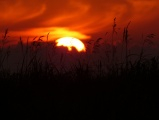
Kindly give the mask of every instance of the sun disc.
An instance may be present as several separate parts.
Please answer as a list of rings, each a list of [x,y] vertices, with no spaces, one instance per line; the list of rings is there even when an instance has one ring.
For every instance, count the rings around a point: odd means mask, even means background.
[[[73,46],[74,47],[75,47],[78,52],[85,52],[85,47],[83,43],[78,39],[73,37],[62,37],[64,38],[60,38],[56,40],[56,44],[57,42],[56,46],[62,46],[67,47],[69,51],[71,51]]]

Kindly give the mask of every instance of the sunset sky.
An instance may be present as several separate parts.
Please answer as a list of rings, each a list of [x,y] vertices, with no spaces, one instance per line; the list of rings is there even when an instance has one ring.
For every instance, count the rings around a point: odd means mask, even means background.
[[[159,18],[159,0],[0,0],[0,32],[3,32],[7,28],[9,29],[9,33],[11,37],[20,36],[34,36],[47,35],[48,32],[50,32],[50,39],[55,39],[66,36],[70,36],[75,37],[82,40],[89,39],[93,37],[100,37],[100,35],[111,30],[113,24],[113,20],[116,16],[117,20],[117,27],[122,29],[131,21],[131,25],[130,28],[131,32],[137,35],[141,35],[142,33],[146,34],[150,33],[159,34],[159,26],[158,22]]]

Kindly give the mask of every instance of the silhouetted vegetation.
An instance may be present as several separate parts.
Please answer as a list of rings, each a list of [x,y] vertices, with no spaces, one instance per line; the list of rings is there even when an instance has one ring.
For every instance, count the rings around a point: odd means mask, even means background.
[[[29,37],[26,44],[24,44],[21,37],[18,44],[20,47],[21,57],[16,70],[11,72],[9,69],[4,67],[4,64],[9,58],[11,48],[4,47],[5,41],[7,41],[7,37],[8,29],[5,33],[0,45],[0,83],[2,116],[5,118],[28,120],[34,119],[48,119],[63,120],[67,119],[72,120],[99,120],[103,119],[114,120],[133,119],[133,120],[146,118],[151,119],[158,118],[159,106],[158,84],[159,72],[159,60],[158,56],[154,56],[151,58],[146,58],[144,55],[144,46],[146,43],[151,44],[154,36],[152,33],[145,38],[143,38],[143,43],[139,52],[139,54],[129,54],[128,39],[129,41],[128,29],[129,23],[125,29],[124,27],[122,49],[126,53],[120,53],[126,56],[122,59],[118,60],[113,38],[115,34],[116,20],[115,18],[114,21],[110,52],[105,52],[105,57],[99,59],[94,63],[88,58],[92,55],[95,56],[99,52],[95,52],[100,48],[100,42],[103,38],[100,38],[95,41],[89,41],[87,44],[93,48],[91,55],[88,53],[67,53],[70,54],[74,54],[81,55],[78,60],[69,64],[69,67],[65,67],[64,62],[65,49],[60,49],[63,51],[60,55],[59,59],[53,58],[58,50],[56,47],[54,42],[43,42],[43,36],[34,38],[32,43],[28,42]],[[60,66],[56,66],[56,61],[61,62]],[[135,59],[131,60],[131,56],[135,55]],[[19,57],[19,53],[18,55],[13,57]],[[80,57],[84,54],[84,58]]]

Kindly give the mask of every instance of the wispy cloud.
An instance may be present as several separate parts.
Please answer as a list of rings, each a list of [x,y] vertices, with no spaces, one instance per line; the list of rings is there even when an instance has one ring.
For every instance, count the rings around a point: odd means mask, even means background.
[[[158,6],[159,2],[158,0],[101,0],[44,0],[6,0],[4,1],[0,1],[0,27],[9,27],[11,31],[18,35],[24,35],[25,33],[29,34],[33,34],[33,30],[35,35],[39,33],[42,34],[44,33],[38,31],[42,31],[51,30],[46,32],[57,33],[57,30],[64,28],[73,32],[77,32],[86,36],[86,38],[91,35],[97,32],[104,30],[111,25],[114,17],[117,17],[120,24],[122,25],[130,21],[130,20],[134,22],[137,26],[143,23],[154,25],[154,29],[158,29],[153,22],[154,21],[159,18],[158,16],[159,8]]]

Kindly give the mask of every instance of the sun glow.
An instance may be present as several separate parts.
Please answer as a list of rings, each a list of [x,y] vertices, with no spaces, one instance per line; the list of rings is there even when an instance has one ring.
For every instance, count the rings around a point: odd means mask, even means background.
[[[57,42],[56,46],[62,46],[67,47],[69,51],[71,51],[73,46],[74,47],[75,47],[78,52],[85,52],[86,50],[84,45],[79,39],[72,37],[62,37],[64,38],[60,38],[56,40],[56,44]]]

